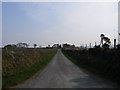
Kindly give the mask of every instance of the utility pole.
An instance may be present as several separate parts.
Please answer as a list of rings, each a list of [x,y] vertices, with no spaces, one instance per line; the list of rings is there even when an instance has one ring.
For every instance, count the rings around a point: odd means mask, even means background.
[[[97,46],[97,43],[95,41],[95,46]]]
[[[91,47],[91,42],[90,44],[90,49]]]
[[[114,39],[114,48],[116,48],[116,39]]]
[[[86,47],[87,49],[87,45],[86,43]]]

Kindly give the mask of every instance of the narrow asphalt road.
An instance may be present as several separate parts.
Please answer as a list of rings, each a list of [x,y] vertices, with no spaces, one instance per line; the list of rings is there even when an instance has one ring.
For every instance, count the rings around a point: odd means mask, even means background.
[[[71,62],[62,54],[61,50],[58,50],[57,54],[54,57],[50,64],[41,72],[39,72],[34,76],[30,79],[23,83],[15,87],[20,88],[111,88],[118,87],[117,85],[109,81],[108,81],[96,76],[85,72],[79,68]]]

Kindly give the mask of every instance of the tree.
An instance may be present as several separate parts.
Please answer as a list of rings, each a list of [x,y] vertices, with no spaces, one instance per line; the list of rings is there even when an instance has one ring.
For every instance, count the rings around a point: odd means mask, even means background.
[[[118,48],[120,51],[120,44],[118,44],[117,46],[117,50]]]
[[[26,43],[18,43],[16,46],[19,48],[28,48],[29,45]]]
[[[18,47],[14,44],[9,44],[3,47],[7,50],[8,49],[14,49]]]
[[[110,39],[103,34],[101,34],[100,37],[101,37],[101,41],[100,46],[101,44],[103,48],[110,48],[108,47],[112,44],[111,43]],[[105,43],[103,43],[104,40]]]
[[[23,46],[26,48],[28,48],[29,45],[27,43],[23,43]]]

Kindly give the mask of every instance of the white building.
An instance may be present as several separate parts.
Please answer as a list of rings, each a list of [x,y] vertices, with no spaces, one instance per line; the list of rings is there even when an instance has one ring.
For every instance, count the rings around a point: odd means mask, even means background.
[[[59,44],[55,44],[51,47],[55,48],[59,48]]]

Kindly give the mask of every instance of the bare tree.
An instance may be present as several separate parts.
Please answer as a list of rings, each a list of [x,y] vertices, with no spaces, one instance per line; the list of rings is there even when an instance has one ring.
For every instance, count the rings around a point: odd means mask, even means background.
[[[111,42],[109,38],[107,36],[106,38],[104,34],[101,34],[100,37],[101,37],[101,41],[100,45],[102,45],[102,47],[109,47],[111,44]],[[105,43],[103,43],[104,40]]]
[[[28,48],[29,45],[26,43],[18,43],[16,46],[19,48]]]

